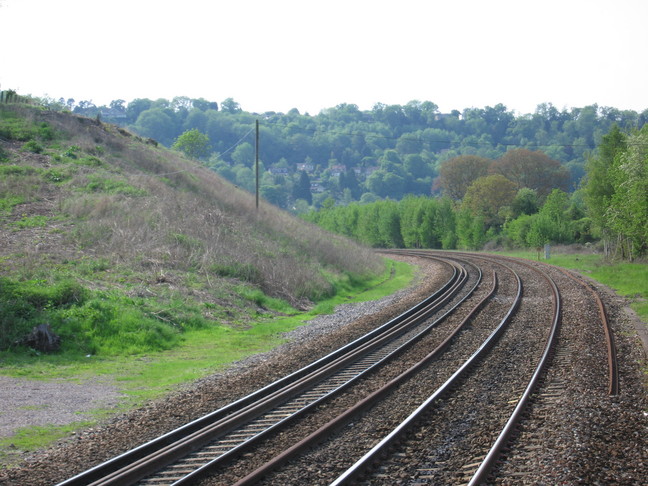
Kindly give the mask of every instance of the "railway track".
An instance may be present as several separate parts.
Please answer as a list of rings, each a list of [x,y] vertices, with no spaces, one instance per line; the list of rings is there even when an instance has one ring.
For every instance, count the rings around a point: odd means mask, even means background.
[[[551,277],[540,270],[514,261],[485,259],[477,255],[424,252],[408,252],[419,258],[432,258],[451,269],[451,276],[440,289],[415,307],[343,347],[301,369],[229,405],[65,481],[59,486],[125,484],[190,484],[205,478],[206,484],[348,484],[355,481],[392,484],[395,480],[453,484],[469,481],[478,485],[491,476],[503,449],[510,447],[512,436],[530,402],[559,392],[558,381],[538,395],[537,390],[555,353],[554,346],[558,339],[561,308],[560,293]],[[496,392],[483,385],[501,381]],[[530,314],[539,320],[531,327],[528,320]],[[477,444],[468,448],[462,435]],[[357,437],[368,429],[372,431],[363,439]],[[500,467],[497,474],[510,474]],[[472,404],[462,409],[458,403]],[[418,445],[428,443],[424,451]]]

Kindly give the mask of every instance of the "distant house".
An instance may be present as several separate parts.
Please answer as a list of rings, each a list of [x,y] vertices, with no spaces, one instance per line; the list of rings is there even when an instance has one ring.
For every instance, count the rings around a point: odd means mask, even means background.
[[[313,172],[315,168],[313,164],[309,163],[301,163],[297,164],[297,170],[299,171],[303,171],[309,174]]]
[[[463,119],[463,117],[461,113],[456,114],[450,113],[438,113],[436,114],[435,115],[435,121],[438,121],[449,118],[456,118]]]
[[[379,167],[377,166],[374,166],[370,167],[364,168],[364,176],[367,177],[369,176],[379,169]]]
[[[274,175],[288,175],[289,173],[289,169],[284,167],[275,167],[273,166],[269,168],[269,172],[273,174]]]
[[[312,193],[321,193],[325,191],[325,189],[322,184],[321,181],[312,181],[310,187]]]
[[[329,168],[329,170],[331,175],[337,177],[346,172],[347,169],[345,165],[334,165]]]
[[[127,115],[125,111],[107,108],[108,109],[102,109],[100,113],[101,118],[111,119],[115,120],[122,119],[126,119]]]

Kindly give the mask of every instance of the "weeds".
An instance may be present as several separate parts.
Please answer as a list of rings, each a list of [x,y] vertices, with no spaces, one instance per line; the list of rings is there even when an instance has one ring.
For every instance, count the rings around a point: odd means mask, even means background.
[[[18,229],[32,228],[39,227],[46,227],[48,220],[47,216],[39,215],[32,216],[24,216],[19,220],[9,224],[11,226]]]

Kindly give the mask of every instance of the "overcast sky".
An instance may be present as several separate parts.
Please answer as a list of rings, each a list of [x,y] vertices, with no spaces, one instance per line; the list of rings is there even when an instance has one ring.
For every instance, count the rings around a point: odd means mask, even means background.
[[[639,111],[648,110],[648,0],[391,0],[230,0],[226,1],[184,0],[0,0],[0,89],[16,89],[20,94],[92,101],[98,105],[118,99],[191,97],[220,102],[231,97],[249,112],[297,110],[315,115],[322,109],[349,102],[369,110],[375,103],[404,104],[412,100],[433,101],[442,112],[501,104],[521,114],[534,112],[537,105],[546,101],[561,109],[595,104]]]

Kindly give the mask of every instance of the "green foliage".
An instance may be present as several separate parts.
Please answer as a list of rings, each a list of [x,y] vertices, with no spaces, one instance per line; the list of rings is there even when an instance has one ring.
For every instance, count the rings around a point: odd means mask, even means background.
[[[609,230],[606,220],[606,213],[611,199],[615,191],[613,180],[608,176],[618,154],[622,153],[627,149],[626,135],[622,133],[619,127],[615,123],[609,133],[603,136],[602,141],[598,149],[598,156],[589,157],[586,167],[587,173],[585,184],[585,196],[589,213],[596,224],[605,231]]]
[[[549,195],[537,214],[522,214],[517,217],[506,222],[504,226],[503,232],[510,242],[518,246],[539,248],[547,244],[566,244],[573,243],[576,239],[576,225],[570,212],[572,208],[569,195],[558,189],[554,189]],[[581,232],[577,237],[581,239],[587,239],[587,226],[584,221],[579,227]]]
[[[107,356],[137,354],[150,351],[169,349],[178,343],[180,329],[177,324],[164,322],[161,316],[151,317],[133,301],[117,295],[101,294],[83,303],[55,313],[51,317],[55,331],[60,335],[65,351],[92,354],[99,354]]]
[[[32,175],[38,173],[38,169],[30,166],[16,165],[4,165],[0,167],[0,176],[5,177],[14,176],[18,176],[20,177]]]
[[[110,194],[121,194],[136,197],[146,196],[148,194],[145,190],[137,188],[124,181],[118,180],[97,175],[88,175],[89,183],[82,188],[83,192],[95,193],[100,192]]]
[[[209,166],[242,188],[253,191],[254,187],[246,173],[234,168],[251,168],[253,161],[253,131],[255,121],[260,118],[260,157],[268,169],[281,165],[289,170],[287,179],[266,186],[265,193],[270,200],[286,209],[295,207],[295,200],[307,198],[292,195],[299,164],[308,163],[310,179],[338,203],[357,201],[366,193],[379,198],[400,199],[408,195],[429,195],[441,190],[452,199],[461,199],[470,183],[494,170],[515,182],[517,188],[527,187],[536,190],[542,199],[554,188],[577,188],[586,154],[594,150],[601,134],[606,132],[615,121],[624,129],[639,127],[646,121],[639,113],[594,105],[562,111],[549,104],[539,105],[534,113],[521,115],[508,111],[504,105],[441,113],[433,102],[412,101],[403,106],[377,104],[370,110],[362,111],[356,105],[344,104],[324,110],[313,116],[293,110],[286,114],[270,112],[259,115],[246,112],[231,97],[222,102],[219,111],[216,103],[182,97],[171,101],[142,99],[134,100],[125,108],[119,103],[125,118],[115,120],[145,136],[153,138],[168,146],[189,130],[195,130],[209,138],[211,149],[201,157],[220,161]],[[88,105],[75,107],[75,112],[94,117],[97,107]],[[340,165],[342,174],[331,177],[330,167]]]
[[[331,231],[352,237],[369,246],[387,248],[434,248],[455,249],[457,242],[456,230],[457,216],[450,200],[446,198],[441,199],[410,196],[400,201],[378,201],[362,205],[355,203],[345,206],[337,206],[324,208],[306,214],[301,217]],[[471,228],[472,235],[461,243],[467,248],[480,247],[484,240],[484,228],[482,219],[472,227],[475,220],[469,212],[464,212],[463,216]]]
[[[46,216],[40,215],[36,215],[32,216],[26,216],[17,221],[11,223],[11,226],[20,229],[40,227],[44,227],[47,225],[48,219]]]
[[[49,444],[61,439],[68,437],[76,430],[82,427],[86,427],[93,424],[93,421],[79,421],[65,425],[54,425],[26,427],[19,428],[11,437],[0,439],[0,450],[7,449],[14,451],[19,451],[22,453],[34,451],[45,447]]]
[[[631,259],[635,256],[648,253],[648,187],[648,129],[645,128],[629,135],[623,134],[617,126],[613,126],[609,133],[604,137],[597,156],[593,157],[588,161],[585,194],[589,213],[593,221],[601,230],[606,239],[617,238],[618,247],[624,257]]]
[[[88,296],[87,290],[75,282],[70,280],[57,283],[52,285],[43,280],[16,281],[5,277],[0,277],[0,350],[9,348],[15,341],[29,333],[33,327],[44,322],[48,322],[53,317],[52,312],[66,309],[74,305],[82,304]]]
[[[73,171],[68,168],[51,168],[46,170],[41,174],[46,181],[56,183],[61,183],[71,179],[73,175]]]
[[[38,154],[42,153],[44,150],[44,148],[42,144],[35,140],[31,140],[22,145],[22,151],[35,153]]]
[[[0,216],[7,216],[11,214],[13,207],[24,202],[25,201],[24,197],[20,196],[9,196],[4,198],[0,198]]]
[[[47,122],[34,122],[24,117],[19,116],[17,113],[4,107],[0,107],[0,138],[11,140],[27,142],[34,140],[49,141],[55,139],[55,131]]]
[[[181,330],[202,328],[205,324],[204,319],[196,312],[185,314],[181,311],[169,312],[162,309],[150,309],[149,304],[142,299],[132,299],[116,293],[90,291],[73,280],[65,280],[53,284],[43,280],[20,281],[2,277],[0,283],[0,350],[5,350],[13,346],[16,341],[29,333],[33,327],[47,321],[61,338],[63,352],[74,354],[100,354],[104,356],[131,354],[167,349],[178,344]]]
[[[210,272],[222,277],[239,279],[248,282],[255,283],[259,283],[262,281],[261,274],[257,268],[253,264],[236,261],[232,261],[227,263],[215,263],[208,268]]]
[[[613,232],[626,240],[629,258],[632,259],[633,254],[643,255],[648,252],[648,128],[644,127],[642,131],[628,137],[628,145],[626,150],[616,156],[609,175],[615,189],[610,199],[610,205],[606,212],[608,226]]]
[[[208,136],[197,129],[192,129],[186,131],[178,137],[172,147],[173,148],[182,152],[189,157],[199,159],[207,156],[210,152],[211,148],[209,138]]]

